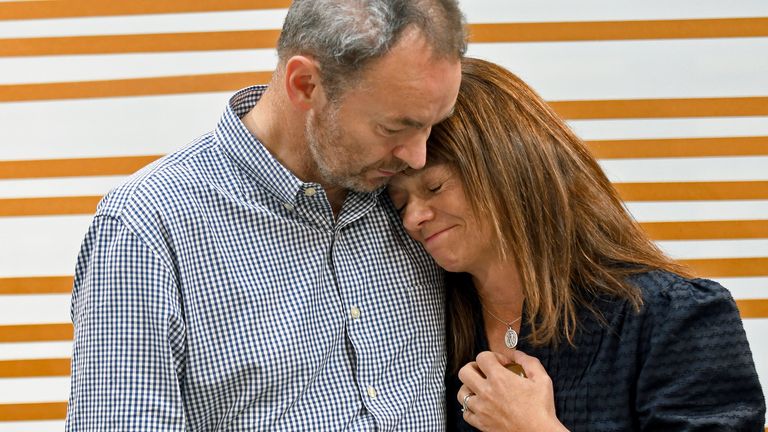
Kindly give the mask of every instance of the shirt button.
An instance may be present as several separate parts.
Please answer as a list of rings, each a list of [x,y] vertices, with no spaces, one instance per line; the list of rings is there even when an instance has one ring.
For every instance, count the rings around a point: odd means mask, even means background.
[[[350,314],[353,319],[357,319],[360,317],[361,313],[360,309],[358,307],[354,306],[353,306],[350,311]]]
[[[283,203],[283,206],[286,210],[291,211],[295,208],[294,207],[292,204],[285,202],[287,203]]]
[[[368,396],[371,398],[376,398],[377,394],[377,393],[374,387],[370,386],[368,386],[367,391]]]
[[[317,192],[315,188],[311,187],[304,189],[304,195],[309,197],[314,196]]]

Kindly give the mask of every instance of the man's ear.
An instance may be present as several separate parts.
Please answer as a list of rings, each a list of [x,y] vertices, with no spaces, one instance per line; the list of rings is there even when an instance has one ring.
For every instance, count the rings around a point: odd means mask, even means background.
[[[313,59],[307,56],[297,55],[288,59],[285,64],[284,82],[286,93],[293,106],[300,110],[305,111],[316,107],[325,102],[325,95],[320,80],[319,69]]]

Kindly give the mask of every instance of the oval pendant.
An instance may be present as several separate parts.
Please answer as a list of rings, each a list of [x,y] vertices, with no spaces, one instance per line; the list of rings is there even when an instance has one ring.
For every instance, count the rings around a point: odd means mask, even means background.
[[[514,349],[516,346],[518,342],[518,336],[516,332],[512,327],[508,327],[508,328],[505,334],[505,343],[506,347],[510,349]]]

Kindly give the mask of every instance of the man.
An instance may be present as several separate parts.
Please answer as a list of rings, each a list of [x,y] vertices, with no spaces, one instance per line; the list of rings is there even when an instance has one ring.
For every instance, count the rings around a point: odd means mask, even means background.
[[[454,0],[295,0],[289,10],[278,46],[279,64],[269,87],[255,86],[234,94],[215,131],[146,168],[107,195],[100,204],[78,259],[71,309],[75,336],[67,430],[441,430],[444,426],[444,346],[441,274],[423,251],[403,233],[397,214],[380,190],[392,175],[406,168],[423,167],[430,127],[451,113],[460,82],[460,59],[466,48],[463,19]]]

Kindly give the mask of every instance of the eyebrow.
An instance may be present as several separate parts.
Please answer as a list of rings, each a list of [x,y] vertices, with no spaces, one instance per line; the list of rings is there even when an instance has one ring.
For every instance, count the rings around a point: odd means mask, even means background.
[[[407,118],[401,118],[395,119],[395,123],[396,123],[403,126],[414,128],[423,128],[424,124],[414,119],[409,118],[405,117]]]
[[[398,118],[394,120],[394,122],[407,127],[418,128],[424,128],[425,124],[414,119],[407,117],[401,117],[403,118]],[[455,106],[450,109],[450,110],[444,117],[439,120],[435,124],[439,123],[445,120],[454,114]]]

